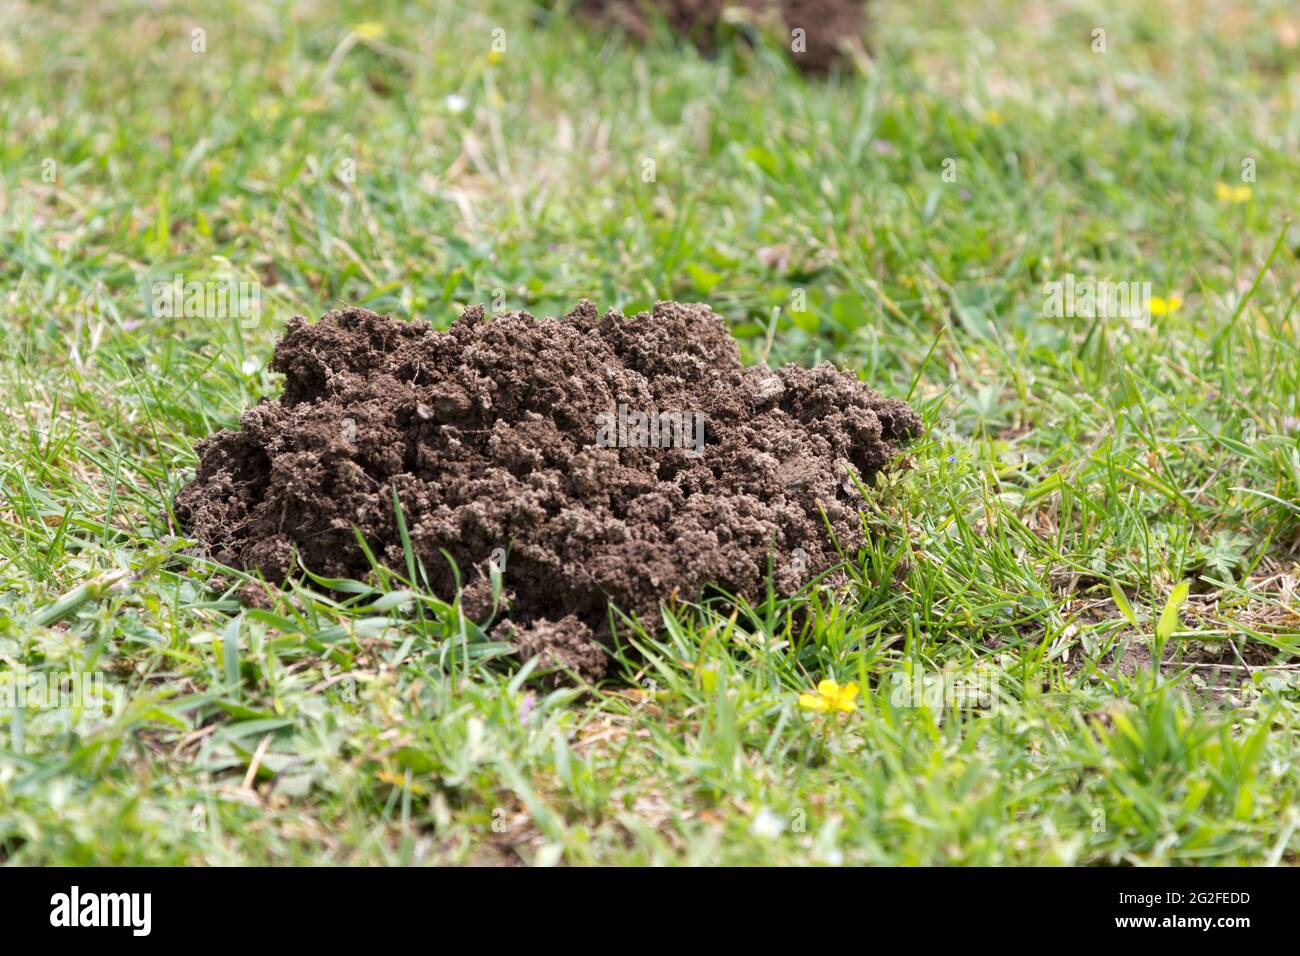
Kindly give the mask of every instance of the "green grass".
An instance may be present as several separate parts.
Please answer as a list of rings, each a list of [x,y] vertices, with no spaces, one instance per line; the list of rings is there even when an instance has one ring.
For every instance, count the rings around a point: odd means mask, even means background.
[[[1300,235],[1289,223],[1300,188],[1300,19],[1286,0],[1218,4],[1213,15],[1190,3],[882,3],[874,62],[821,81],[801,79],[772,48],[726,50],[712,61],[662,40],[643,49],[512,3],[105,5],[0,3],[0,10],[0,567],[0,671],[103,673],[113,701],[107,707],[0,709],[0,859],[14,863],[525,862],[540,863],[1294,863],[1300,847],[1300,564]],[[309,581],[262,611],[234,600],[238,577],[187,558],[167,505],[195,464],[194,443],[278,385],[265,366],[282,321],[349,302],[445,325],[473,301],[553,315],[584,298],[632,311],[663,297],[707,301],[729,321],[748,360],[833,360],[921,408],[931,429],[876,491],[866,552],[849,556],[849,586],[738,607],[669,607],[660,621],[627,626],[619,681],[551,692],[480,628],[394,571],[346,600]],[[1066,276],[1144,282],[1182,306],[1141,328],[1128,321],[1044,316],[1044,284]],[[261,321],[153,317],[149,283],[173,276],[261,282]],[[942,672],[984,680],[993,707],[912,706],[895,693],[901,674]],[[796,701],[824,676],[862,685],[855,713],[813,718]],[[1245,158],[1257,172],[1241,202],[1215,185],[1239,186]],[[490,58],[493,29],[505,29],[506,55]],[[1093,28],[1106,29],[1107,52],[1091,50]]]

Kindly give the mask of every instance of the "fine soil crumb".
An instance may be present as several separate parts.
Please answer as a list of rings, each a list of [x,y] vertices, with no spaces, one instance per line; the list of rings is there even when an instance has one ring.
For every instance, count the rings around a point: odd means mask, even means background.
[[[578,9],[592,19],[616,24],[642,42],[650,38],[653,25],[653,9],[672,30],[686,36],[703,49],[712,50],[723,22],[739,25],[744,22],[779,30],[792,58],[802,70],[813,73],[824,73],[854,45],[861,47],[867,28],[867,0],[579,0]]]
[[[213,559],[281,581],[301,564],[322,576],[364,579],[371,569],[353,531],[358,528],[379,561],[401,571],[406,564],[392,496],[400,500],[412,547],[440,596],[454,597],[457,582],[444,550],[461,570],[465,613],[481,621],[492,615],[490,566],[502,567],[505,630],[522,654],[594,679],[603,673],[610,636],[608,604],[652,622],[665,599],[696,600],[710,584],[750,598],[762,598],[769,573],[779,593],[790,593],[838,562],[835,541],[849,554],[863,543],[858,492],[921,427],[919,416],[901,401],[884,399],[850,373],[831,367],[743,367],[735,340],[707,306],[664,302],[638,316],[599,312],[587,302],[559,321],[515,312],[488,320],[481,307],[469,308],[447,332],[422,321],[402,322],[355,307],[329,313],[315,325],[295,316],[277,345],[271,367],[285,376],[282,397],[246,408],[238,431],[222,431],[198,443],[198,476],[176,496],[175,514]],[[660,427],[652,431],[639,416],[658,416]]]

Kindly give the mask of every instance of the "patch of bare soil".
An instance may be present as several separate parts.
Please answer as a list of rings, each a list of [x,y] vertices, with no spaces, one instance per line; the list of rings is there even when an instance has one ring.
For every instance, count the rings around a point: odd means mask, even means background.
[[[176,496],[175,515],[213,559],[281,581],[302,565],[326,577],[365,578],[371,568],[354,535],[359,530],[379,560],[398,570],[406,566],[393,497],[399,499],[413,549],[439,594],[452,599],[457,585],[448,554],[462,574],[464,610],[479,621],[492,614],[490,561],[503,568],[505,633],[521,650],[594,679],[605,671],[610,605],[654,621],[661,602],[676,597],[693,601],[711,584],[752,599],[763,597],[769,572],[779,593],[791,593],[838,562],[834,540],[850,553],[863,543],[859,494],[922,423],[905,403],[883,398],[851,374],[832,367],[744,367],[723,321],[705,306],[667,302],[640,316],[603,315],[587,302],[559,320],[516,313],[488,319],[480,307],[469,308],[447,332],[353,308],[329,313],[316,325],[294,317],[277,345],[271,368],[286,376],[282,396],[245,409],[238,431],[223,431],[199,443],[198,476]]]
[[[585,15],[600,22],[616,24],[643,42],[651,36],[654,15],[661,16],[668,26],[707,51],[714,48],[724,23],[736,26],[747,23],[781,31],[792,59],[806,72],[824,73],[854,45],[861,48],[867,29],[867,0],[581,0],[576,7]]]
[[[1259,596],[1258,606],[1223,611],[1216,594],[1193,595],[1180,611],[1183,627],[1193,631],[1204,629],[1207,637],[1182,637],[1166,642],[1159,667],[1166,676],[1187,670],[1191,679],[1189,685],[1206,704],[1217,704],[1224,696],[1236,693],[1258,673],[1289,675],[1299,667],[1292,654],[1262,641],[1248,638],[1245,633],[1224,634],[1227,613],[1239,623],[1267,630],[1266,622],[1296,619],[1295,612],[1265,599],[1279,591],[1288,602],[1292,598],[1295,576],[1283,572],[1257,575],[1249,580],[1250,589]],[[1152,639],[1149,629],[1137,631],[1127,629],[1117,637],[1114,644],[1096,663],[1102,673],[1129,678],[1152,667]],[[1110,597],[1088,602],[1077,610],[1080,620],[1096,623],[1120,619],[1121,613]],[[1070,655],[1066,671],[1073,676],[1091,663],[1085,653]]]

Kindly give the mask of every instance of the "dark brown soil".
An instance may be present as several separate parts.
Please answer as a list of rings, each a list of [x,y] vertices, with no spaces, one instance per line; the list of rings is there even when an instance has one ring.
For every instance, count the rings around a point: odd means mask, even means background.
[[[778,31],[790,56],[805,72],[824,73],[853,46],[862,47],[867,27],[867,0],[579,0],[578,10],[599,21],[617,24],[642,42],[651,36],[654,12],[658,13],[670,28],[688,37],[703,49],[713,49],[726,15],[742,17],[746,21]],[[801,45],[794,44],[792,34],[796,28],[804,31]]]
[[[282,397],[247,408],[238,431],[223,431],[199,443],[198,476],[176,496],[177,518],[215,560],[281,581],[301,564],[323,576],[365,578],[370,568],[352,530],[358,527],[378,559],[400,571],[406,567],[392,497],[400,499],[413,547],[437,592],[451,599],[456,583],[444,549],[462,571],[466,612],[480,621],[491,615],[490,559],[503,563],[508,635],[522,652],[595,678],[604,671],[609,603],[653,622],[662,600],[698,598],[709,584],[761,600],[769,571],[779,593],[790,593],[838,561],[828,528],[849,552],[863,543],[854,475],[868,483],[921,424],[918,416],[901,401],[884,399],[850,374],[831,367],[742,367],[737,346],[719,317],[705,306],[668,303],[631,318],[584,304],[561,320],[512,313],[488,320],[480,307],[469,308],[447,332],[353,308],[331,312],[315,325],[295,316],[276,348],[271,368],[286,376]],[[702,413],[704,448],[694,451],[689,428],[676,447],[602,447],[599,428],[621,404],[627,411]]]

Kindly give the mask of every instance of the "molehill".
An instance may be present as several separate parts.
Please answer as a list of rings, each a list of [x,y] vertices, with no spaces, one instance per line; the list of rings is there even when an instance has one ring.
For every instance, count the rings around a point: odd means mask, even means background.
[[[276,346],[271,368],[285,376],[283,394],[244,410],[238,431],[222,431],[198,443],[198,475],[176,495],[175,515],[212,559],[281,581],[302,565],[323,576],[365,578],[371,569],[353,531],[359,530],[379,560],[400,571],[406,567],[393,493],[434,591],[451,600],[457,588],[449,554],[461,572],[465,613],[481,621],[492,613],[490,560],[504,568],[498,633],[516,644],[521,655],[595,679],[606,671],[610,604],[654,624],[661,601],[697,599],[710,585],[761,600],[769,572],[778,593],[791,593],[838,562],[835,541],[850,553],[863,543],[858,497],[906,440],[920,432],[920,418],[904,402],[883,398],[852,374],[832,367],[742,367],[737,346],[719,317],[706,306],[661,302],[650,312],[630,317],[584,303],[560,320],[515,313],[488,318],[480,307],[470,308],[446,331],[353,308],[330,312],[314,325],[295,316]]]
[[[811,73],[825,73],[832,64],[842,59],[849,45],[862,46],[868,23],[866,0],[579,0],[576,9],[590,20],[618,25],[642,43],[651,36],[653,10],[671,29],[685,36],[704,50],[713,50],[725,23],[762,25],[780,33],[791,57],[802,70]],[[796,39],[795,30],[803,31]]]

